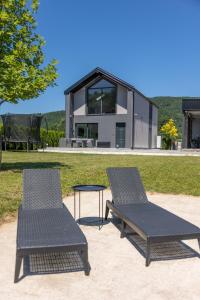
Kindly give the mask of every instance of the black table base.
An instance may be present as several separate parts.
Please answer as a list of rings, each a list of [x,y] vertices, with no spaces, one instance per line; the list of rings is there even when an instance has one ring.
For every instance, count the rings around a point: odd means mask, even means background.
[[[77,211],[76,202],[77,198],[76,195],[78,192],[78,217],[79,217],[76,221],[80,224],[83,225],[98,225],[100,229],[104,222],[104,218],[103,214],[104,210],[103,196],[103,192],[106,188],[105,186],[97,185],[79,185],[77,186],[73,186],[74,194],[74,218],[76,219],[76,209]],[[81,192],[98,192],[98,198],[99,202],[98,211],[98,218],[96,217],[91,217],[81,218]]]

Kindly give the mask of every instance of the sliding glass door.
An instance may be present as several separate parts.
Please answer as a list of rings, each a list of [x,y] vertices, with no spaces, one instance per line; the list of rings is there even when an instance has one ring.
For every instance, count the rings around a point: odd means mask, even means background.
[[[75,125],[75,130],[76,138],[85,138],[97,140],[98,138],[98,124],[96,123],[78,123],[76,124]]]
[[[76,124],[76,138],[87,138],[87,124]]]

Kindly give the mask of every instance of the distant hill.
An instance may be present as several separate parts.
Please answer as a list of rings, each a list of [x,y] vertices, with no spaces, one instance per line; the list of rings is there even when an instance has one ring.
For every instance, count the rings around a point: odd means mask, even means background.
[[[65,129],[65,111],[63,110],[59,111],[51,112],[45,114],[46,120],[47,118],[48,128],[51,130],[59,130],[64,131]],[[42,127],[45,127],[45,124],[43,120]]]
[[[182,124],[183,120],[182,107],[182,98],[184,97],[175,97],[161,96],[157,96],[159,97],[154,97],[150,99],[154,102],[154,103],[158,105],[159,109],[158,120],[158,129],[170,118],[172,118],[174,120],[179,132],[180,136],[182,135]]]

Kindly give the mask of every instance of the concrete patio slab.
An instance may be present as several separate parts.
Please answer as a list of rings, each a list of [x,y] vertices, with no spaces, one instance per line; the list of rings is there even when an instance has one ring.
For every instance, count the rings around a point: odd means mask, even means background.
[[[91,272],[89,277],[85,276],[83,272],[43,275],[28,276],[23,279],[17,284],[13,283],[15,261],[16,221],[5,224],[0,227],[0,264],[1,268],[0,277],[0,298],[8,300],[35,299],[44,299],[53,300],[57,299],[82,300],[90,299],[101,300],[119,299],[128,300],[141,300],[145,299],[156,300],[166,300],[170,299],[183,300],[200,300],[200,258],[196,257],[152,262],[149,267],[145,267],[145,260],[141,254],[127,238],[121,239],[119,231],[112,223],[105,224],[100,231],[97,226],[86,226],[80,225],[87,238],[89,246],[89,259],[91,266]],[[149,199],[153,202],[200,226],[200,197],[196,197],[180,195],[149,194]],[[81,217],[98,216],[98,194],[94,193],[84,193],[82,196]],[[71,195],[63,200],[73,214],[73,197]],[[199,252],[197,241],[187,241],[187,245]],[[105,199],[111,199],[110,191],[105,191]]]
[[[121,155],[136,155],[157,156],[200,156],[200,150],[192,150],[192,151],[188,149],[182,150],[171,150],[151,149],[126,149],[106,148],[70,148],[52,147],[48,147],[44,150],[40,149],[37,151],[41,152],[45,152],[62,153],[76,153],[81,154],[79,153],[86,154],[101,154],[106,155],[104,154]]]

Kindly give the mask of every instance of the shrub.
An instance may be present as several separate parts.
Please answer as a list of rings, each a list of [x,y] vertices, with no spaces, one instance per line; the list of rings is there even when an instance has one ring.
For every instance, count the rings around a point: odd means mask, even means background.
[[[4,135],[3,134],[3,126],[4,125],[0,124],[0,136]]]
[[[65,136],[64,131],[53,130],[49,130],[47,134],[45,129],[41,128],[41,137],[42,143],[43,143],[51,147],[58,147],[59,143],[59,140],[60,138]]]
[[[175,124],[173,119],[169,119],[168,122],[167,122],[162,126],[160,130],[163,138],[164,148],[167,149],[171,149],[172,147],[173,142],[175,142],[177,140],[178,136],[178,132]]]

